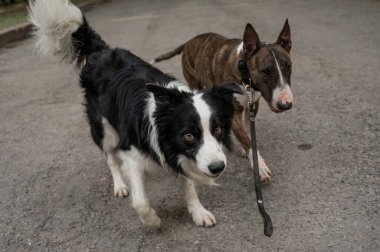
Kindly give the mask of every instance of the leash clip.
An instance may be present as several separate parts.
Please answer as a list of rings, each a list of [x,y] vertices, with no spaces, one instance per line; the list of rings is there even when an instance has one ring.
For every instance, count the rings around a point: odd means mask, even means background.
[[[239,60],[238,68],[241,73],[242,77],[242,85],[244,86],[244,90],[248,98],[248,105],[250,121],[251,136],[252,152],[252,157],[254,176],[254,180],[256,195],[257,204],[261,215],[263,219],[264,223],[264,235],[271,237],[273,232],[273,227],[272,222],[270,216],[266,212],[264,206],[263,198],[261,188],[261,184],[259,172],[259,168],[257,150],[256,139],[255,116],[255,101],[254,90],[259,91],[253,84],[251,77],[250,79],[249,71],[245,59],[241,59],[243,60]]]
[[[248,98],[248,107],[249,111],[250,121],[254,121],[255,119],[255,108],[254,93],[254,89],[253,89],[251,84],[252,82],[250,78],[249,79],[249,84],[244,83],[244,81],[242,81],[242,83],[244,87],[245,92]]]

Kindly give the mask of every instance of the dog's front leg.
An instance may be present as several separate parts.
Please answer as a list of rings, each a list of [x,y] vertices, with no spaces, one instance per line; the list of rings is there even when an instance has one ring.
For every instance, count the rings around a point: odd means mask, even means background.
[[[144,225],[155,227],[159,229],[161,221],[156,212],[150,205],[148,200],[145,194],[144,181],[144,168],[140,160],[136,159],[136,153],[121,152],[120,157],[122,161],[122,169],[126,174],[129,180],[129,183],[131,188],[132,202],[134,209],[135,209]]]
[[[194,222],[197,226],[201,226],[210,227],[215,225],[216,224],[216,220],[213,214],[204,208],[200,201],[199,200],[195,187],[194,182],[187,178],[186,177],[184,182],[185,192],[185,198],[187,205],[189,213],[191,214]]]
[[[267,166],[264,160],[260,154],[257,150],[259,168],[259,172],[261,180],[265,182],[270,180],[272,175],[272,173],[270,169]],[[253,169],[252,151],[252,149],[250,149],[249,152],[249,157],[251,168]]]
[[[114,187],[114,193],[116,197],[127,197],[129,194],[128,188],[125,184],[122,178],[122,176],[120,170],[120,163],[116,156],[114,152],[108,152],[107,154],[106,152],[107,158],[107,163],[111,171],[112,177],[113,177]]]

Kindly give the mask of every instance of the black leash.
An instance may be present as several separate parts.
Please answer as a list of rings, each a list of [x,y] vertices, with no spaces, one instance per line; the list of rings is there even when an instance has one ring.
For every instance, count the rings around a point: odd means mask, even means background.
[[[240,60],[238,64],[239,71],[241,72],[243,85],[244,85],[246,93],[249,99],[249,108],[250,124],[251,136],[252,152],[253,166],[256,198],[259,210],[264,222],[264,235],[271,237],[273,233],[273,227],[272,222],[270,216],[266,212],[264,206],[263,198],[262,194],[258,160],[257,151],[256,137],[255,118],[255,107],[253,97],[254,99],[254,91],[258,91],[251,79],[247,65],[245,60]]]

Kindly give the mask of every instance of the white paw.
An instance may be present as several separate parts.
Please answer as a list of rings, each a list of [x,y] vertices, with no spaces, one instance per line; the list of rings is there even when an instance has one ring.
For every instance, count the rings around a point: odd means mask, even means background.
[[[144,225],[151,227],[153,227],[159,229],[161,224],[161,220],[156,213],[154,209],[150,208],[144,216],[140,216],[141,219]]]
[[[194,223],[198,226],[211,227],[215,225],[216,224],[216,220],[213,214],[207,210],[202,207],[192,211],[192,216]]]
[[[260,177],[262,182],[267,182],[271,179],[272,175],[272,172],[271,171],[267,166],[264,161],[260,162],[259,163],[259,171]]]
[[[245,150],[243,149],[245,148],[241,148],[240,153],[240,157],[243,158],[248,158],[248,156]]]
[[[267,166],[264,160],[258,152],[258,156],[259,172],[260,177],[262,182],[269,182],[272,176],[272,172],[271,171]],[[252,168],[253,168],[252,153],[252,148],[249,152],[249,156],[251,167]]]
[[[120,198],[127,197],[129,195],[129,191],[127,186],[123,183],[116,183],[114,186],[114,193],[116,197]]]

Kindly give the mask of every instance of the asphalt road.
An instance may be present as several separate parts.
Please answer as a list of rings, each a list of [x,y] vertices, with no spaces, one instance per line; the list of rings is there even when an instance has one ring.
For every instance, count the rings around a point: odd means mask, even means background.
[[[288,16],[292,31],[293,87],[295,102],[292,110],[279,115],[271,112],[263,102],[259,112],[257,124],[259,150],[274,174],[272,181],[263,190],[267,210],[271,215],[274,226],[274,235],[270,238],[263,236],[263,224],[255,203],[252,174],[248,167],[248,161],[233,153],[229,154],[229,166],[218,187],[203,187],[199,190],[201,201],[217,217],[217,225],[212,228],[196,228],[188,214],[175,177],[164,172],[149,176],[147,182],[148,194],[162,221],[162,232],[150,230],[142,226],[128,199],[114,198],[110,171],[104,157],[91,140],[82,105],[83,99],[78,83],[78,72],[55,57],[41,58],[33,54],[32,38],[0,49],[0,251],[380,251],[380,112],[380,76],[380,2],[373,0],[269,1],[228,0],[201,1],[159,0],[113,1],[87,12],[88,21],[110,45],[127,48],[147,61],[200,33],[211,31],[233,37],[240,37],[247,22],[252,22],[263,41],[274,41]],[[178,58],[160,63],[158,67],[183,79]]]

